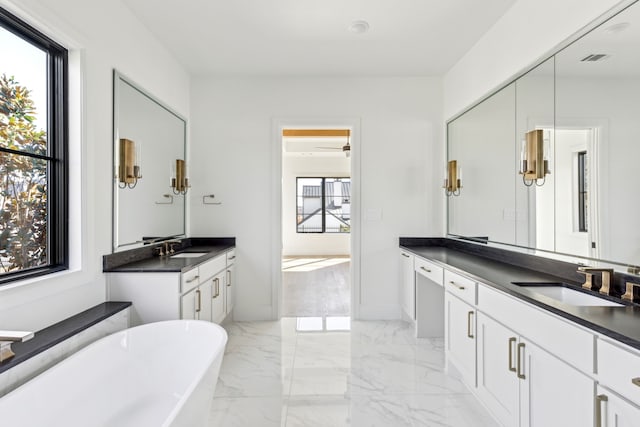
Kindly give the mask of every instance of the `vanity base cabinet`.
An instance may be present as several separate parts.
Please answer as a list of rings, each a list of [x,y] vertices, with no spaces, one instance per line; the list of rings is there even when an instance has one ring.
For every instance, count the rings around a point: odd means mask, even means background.
[[[543,349],[531,343],[521,339],[516,350],[520,354],[515,358],[520,360],[521,364],[518,370],[523,372],[524,378],[520,378],[520,427],[546,427],[551,426],[574,427],[592,426],[594,421],[593,393],[595,385],[595,381]]]
[[[401,250],[399,254],[400,262],[400,269],[401,273],[400,277],[401,287],[400,285],[401,293],[400,300],[403,312],[414,322],[416,318],[415,280],[414,273],[414,255],[413,255],[406,251]]]
[[[566,427],[581,427],[593,425],[593,399],[594,381],[586,375],[482,313],[478,313],[478,382],[477,395],[500,423],[506,426],[535,427],[561,426]]]
[[[181,274],[177,273],[108,273],[107,278],[107,301],[131,301],[131,327],[143,324],[166,320],[181,319],[181,302],[180,298],[181,290]]]
[[[233,309],[233,267],[228,265],[228,254],[224,253],[197,265],[184,272],[113,272],[107,274],[107,301],[131,301],[131,326],[166,320],[183,319],[194,319],[221,323]]]
[[[519,382],[516,365],[516,353],[519,336],[511,330],[479,311],[477,321],[477,348],[478,356],[477,371],[478,375],[477,394],[489,410],[500,423],[505,426],[517,426],[519,421]]]
[[[195,288],[189,291],[181,297],[182,319],[190,319],[212,321],[212,305],[213,285],[211,280],[205,281]]]
[[[444,299],[445,301],[445,350],[448,364],[452,362],[460,374],[464,383],[471,388],[475,388],[476,384],[476,342],[475,338],[476,334],[475,328],[476,322],[476,310],[465,302],[445,291]]]
[[[209,280],[212,285],[211,305],[212,303],[211,317],[213,322],[220,323],[226,318],[225,305],[225,299],[228,294],[228,292],[224,282],[225,278],[225,271],[222,271]]]
[[[640,408],[602,385],[597,387],[595,403],[596,407],[596,427],[636,427],[640,421]]]

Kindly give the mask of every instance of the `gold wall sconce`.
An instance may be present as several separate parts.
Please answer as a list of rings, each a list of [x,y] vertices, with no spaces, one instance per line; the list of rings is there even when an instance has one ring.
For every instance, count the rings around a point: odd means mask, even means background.
[[[128,188],[133,189],[137,185],[137,181],[142,178],[140,165],[141,163],[141,148],[140,144],[136,145],[134,141],[128,139],[122,138],[119,141],[119,155],[118,186],[123,189]]]
[[[462,169],[457,166],[457,160],[452,160],[447,163],[447,169],[443,187],[447,196],[459,196],[462,187],[461,183]]]
[[[535,183],[537,187],[544,185],[546,179],[546,175],[551,173],[549,169],[549,165],[545,148],[543,130],[534,130],[526,133],[526,139],[522,141],[520,160],[520,170],[519,172],[522,176],[524,184],[529,187]],[[539,180],[542,180],[540,184]]]
[[[175,168],[172,174],[171,181],[171,185],[173,193],[177,195],[185,195],[190,187],[189,180],[186,173],[186,164],[184,160],[180,159],[176,159]]]

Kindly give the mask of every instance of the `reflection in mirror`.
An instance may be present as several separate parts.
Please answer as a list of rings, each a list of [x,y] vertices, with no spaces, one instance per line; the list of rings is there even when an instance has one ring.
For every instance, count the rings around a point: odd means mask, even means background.
[[[556,175],[553,152],[554,142],[554,59],[550,58],[515,81],[516,89],[516,133],[515,141],[518,157],[515,175],[516,203],[516,245],[548,250],[554,250],[555,240],[554,197],[555,179]],[[535,182],[525,182],[525,177],[519,172],[526,157],[526,134],[536,130],[542,130],[542,140],[543,156],[548,162],[550,173]]]
[[[563,180],[564,188],[557,188],[565,194],[557,196],[556,251],[568,253],[583,253],[593,257],[635,265],[640,265],[640,228],[636,225],[640,203],[634,193],[638,189],[637,160],[640,156],[640,145],[637,140],[640,133],[640,5],[635,3],[556,55],[556,164],[564,157],[566,168],[565,176],[556,176],[558,181]]]
[[[114,168],[115,174],[113,186],[113,251],[133,248],[141,245],[143,241],[158,238],[185,235],[185,204],[184,195],[175,195],[171,188],[171,168],[177,159],[185,159],[186,121],[117,72],[114,71]]]
[[[515,85],[512,83],[448,124],[448,160],[456,160],[458,168],[464,170],[464,176],[461,180],[460,196],[448,196],[448,233],[456,235],[512,244],[516,243],[515,220],[515,182],[513,178],[516,169],[514,135],[514,121]]]

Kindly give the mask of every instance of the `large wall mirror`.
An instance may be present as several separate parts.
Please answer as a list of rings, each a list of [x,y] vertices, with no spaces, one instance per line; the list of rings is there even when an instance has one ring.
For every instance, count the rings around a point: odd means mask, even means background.
[[[185,234],[185,204],[184,195],[174,194],[170,183],[173,173],[171,169],[178,159],[185,159],[186,141],[186,121],[181,117],[131,81],[114,70],[114,137],[113,160],[114,168],[113,199],[113,251],[130,249],[159,238],[181,236]]]
[[[636,226],[640,200],[634,193],[640,181],[635,172],[635,162],[640,156],[640,144],[636,141],[640,132],[640,3],[634,3],[514,81],[447,124],[448,159],[457,161],[464,172],[460,194],[448,196],[448,235],[548,251],[633,266],[640,266],[640,228]],[[533,160],[540,166],[535,170],[526,162]]]

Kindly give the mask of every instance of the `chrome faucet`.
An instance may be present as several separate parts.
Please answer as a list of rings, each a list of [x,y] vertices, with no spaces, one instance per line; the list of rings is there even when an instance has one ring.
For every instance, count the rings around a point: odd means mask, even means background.
[[[584,266],[580,266],[577,271],[579,273],[585,274],[586,280],[582,287],[588,289],[594,290],[592,281],[593,273],[601,273],[602,283],[599,292],[605,295],[610,295],[611,285],[613,281],[614,273],[613,269],[603,268],[597,268]]]
[[[0,363],[12,358],[15,354],[11,348],[11,345],[15,342],[22,342],[27,341],[34,337],[34,333],[25,331],[4,331],[0,330]]]

